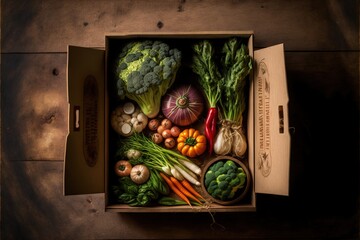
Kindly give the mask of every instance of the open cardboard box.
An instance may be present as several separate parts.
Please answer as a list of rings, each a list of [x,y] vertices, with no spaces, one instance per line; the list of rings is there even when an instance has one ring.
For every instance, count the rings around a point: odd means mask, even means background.
[[[252,179],[252,186],[246,200],[230,206],[212,204],[210,210],[219,212],[256,211],[256,193],[263,193],[281,195],[288,195],[289,181],[290,137],[288,131],[288,100],[284,56],[284,49],[282,44],[254,51],[253,46],[254,33],[250,31],[235,31],[233,32],[195,32],[173,33],[127,33],[106,35],[106,44],[105,49],[98,49],[70,46],[68,48],[67,80],[69,109],[69,133],[67,138],[64,174],[64,195],[100,193],[105,193],[105,211],[128,212],[183,212],[208,211],[208,209],[197,207],[179,206],[133,207],[123,204],[114,203],[109,197],[110,186],[109,179],[110,171],[113,171],[113,166],[109,166],[110,150],[110,133],[109,114],[111,110],[111,104],[107,85],[112,75],[112,63],[121,48],[127,41],[152,38],[168,41],[183,48],[187,46],[191,50],[191,44],[200,39],[213,39],[224,40],[232,36],[240,37],[247,43],[250,55],[253,59],[253,70],[249,77],[250,81],[247,122],[248,155],[245,161],[251,173]]]

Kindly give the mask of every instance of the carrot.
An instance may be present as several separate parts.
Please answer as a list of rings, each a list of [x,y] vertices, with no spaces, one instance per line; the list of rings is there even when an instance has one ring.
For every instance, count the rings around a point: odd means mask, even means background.
[[[175,193],[176,194],[190,206],[192,206],[188,198],[181,192],[167,176],[161,172],[160,173],[161,177],[166,181],[169,186]]]
[[[170,177],[170,179],[181,192],[189,198],[190,198],[199,203],[200,204],[202,204],[198,199],[185,188],[184,187],[176,178],[172,177]]]
[[[185,179],[181,181],[181,184],[190,192],[197,197],[205,201],[206,201],[191,185],[186,179]]]

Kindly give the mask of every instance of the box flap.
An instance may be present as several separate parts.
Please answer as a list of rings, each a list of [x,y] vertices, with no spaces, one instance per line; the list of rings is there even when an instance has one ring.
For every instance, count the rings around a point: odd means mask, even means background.
[[[68,46],[67,80],[69,121],[69,133],[67,137],[65,156],[64,177],[64,195],[79,194],[104,193],[104,98],[105,84],[104,80],[105,56],[105,51],[96,49],[84,48],[82,47]]]
[[[280,195],[289,195],[289,175],[290,153],[290,136],[288,130],[288,98],[283,44],[279,44],[271,47],[255,51],[254,56],[255,61],[254,84],[255,118],[254,120],[255,128],[255,191],[258,193],[264,193]]]

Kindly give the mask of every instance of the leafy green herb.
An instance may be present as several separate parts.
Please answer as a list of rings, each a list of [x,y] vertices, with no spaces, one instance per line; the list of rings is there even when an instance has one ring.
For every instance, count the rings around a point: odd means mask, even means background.
[[[150,178],[147,182],[141,185],[138,185],[131,180],[130,177],[123,177],[119,178],[119,182],[117,186],[113,186],[113,192],[115,196],[117,196],[119,202],[127,204],[131,206],[147,206],[149,205],[159,198],[160,195],[165,195],[169,194],[169,189],[167,185],[160,176],[157,171],[151,170]]]
[[[222,96],[219,102],[221,107],[223,116],[225,120],[241,123],[243,113],[246,107],[245,93],[246,81],[246,77],[250,72],[252,68],[252,61],[250,56],[249,56],[247,47],[239,42],[236,38],[230,38],[224,45],[222,50],[223,56],[222,62],[223,64],[223,75],[222,82],[221,86]]]
[[[215,62],[214,50],[210,42],[205,40],[193,46],[194,51],[193,62],[193,71],[199,75],[199,82],[202,87],[211,108],[212,107],[216,107],[217,103],[221,96],[221,88],[220,90],[221,78],[222,78],[218,68]]]

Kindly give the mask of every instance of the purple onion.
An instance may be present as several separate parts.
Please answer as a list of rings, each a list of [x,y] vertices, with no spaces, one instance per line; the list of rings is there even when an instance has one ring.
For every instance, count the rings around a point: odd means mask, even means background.
[[[184,85],[172,90],[164,96],[162,103],[162,111],[165,117],[172,121],[175,124],[179,126],[187,126],[197,121],[204,108],[204,104],[202,96],[198,90],[194,86],[190,85]]]

